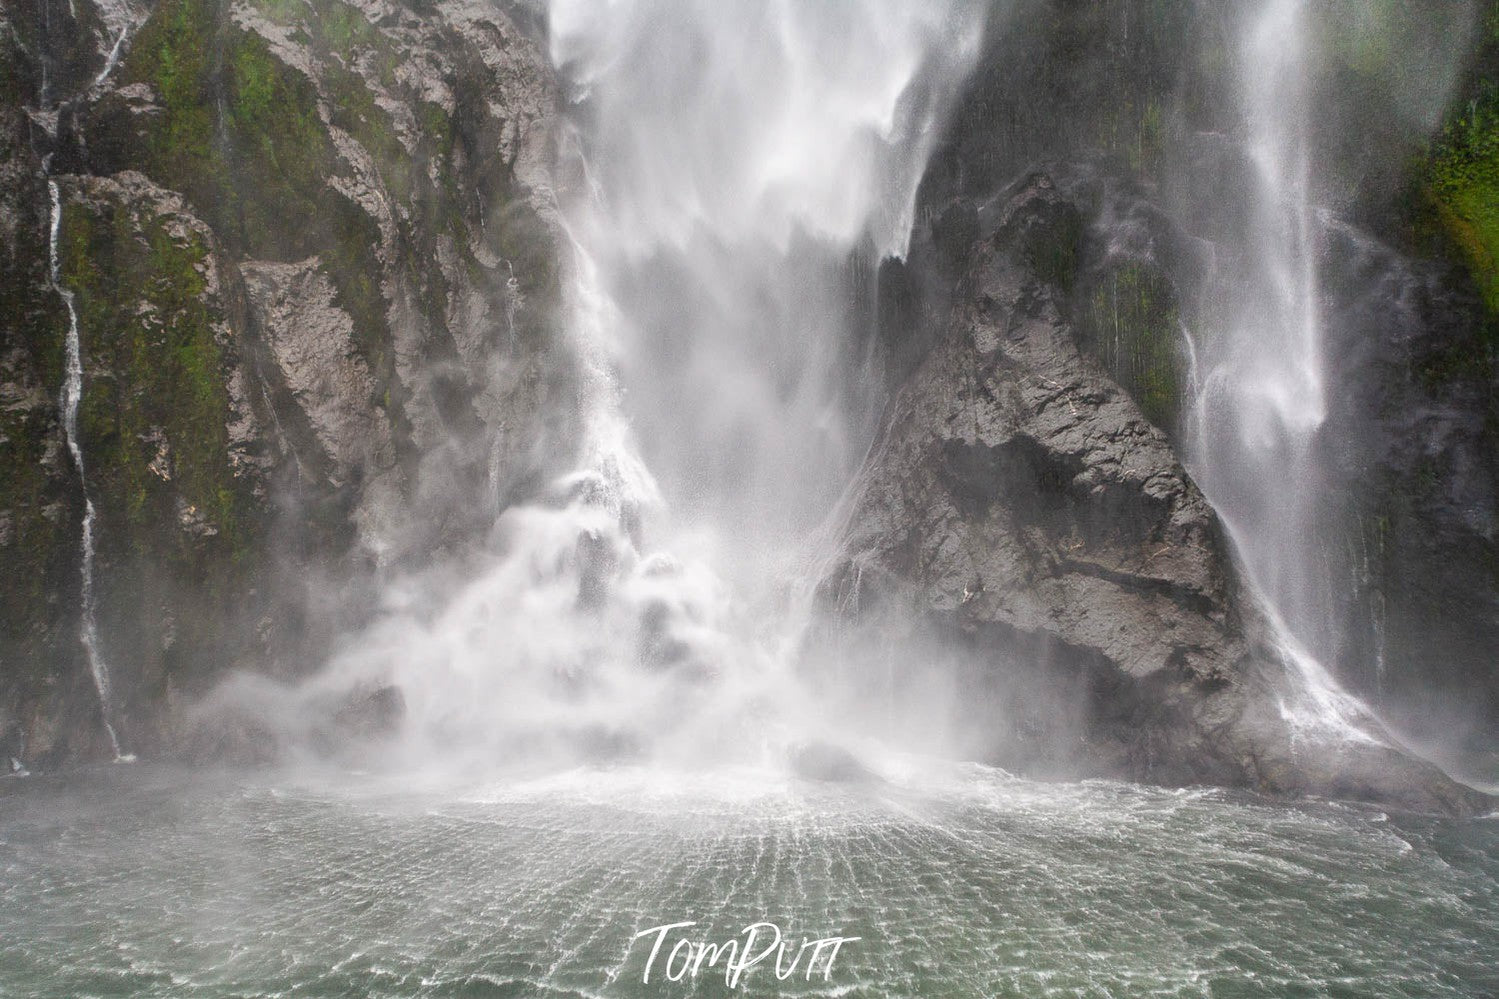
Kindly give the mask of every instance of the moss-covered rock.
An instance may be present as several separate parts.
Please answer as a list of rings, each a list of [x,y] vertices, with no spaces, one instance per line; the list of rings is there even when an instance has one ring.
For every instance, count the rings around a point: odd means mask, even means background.
[[[1233,13],[1222,4],[1192,0],[1113,0],[1088,4],[1065,0],[1022,0],[1014,4],[994,4],[984,51],[964,99],[923,183],[935,200],[1001,186],[1034,162],[1059,157],[1107,158],[1147,179],[1165,181],[1178,146],[1194,132],[1227,128],[1233,110],[1228,85],[1233,55],[1226,46],[1225,19]]]
[[[1183,334],[1175,290],[1169,278],[1154,267],[1138,262],[1122,262],[1092,276],[1078,312],[1078,332],[1082,347],[1097,358],[1155,425],[1172,433],[1177,427],[1183,384],[1181,355]]]
[[[85,373],[78,426],[96,518],[98,621],[104,655],[115,676],[121,734],[134,749],[156,750],[167,740],[159,710],[173,691],[200,689],[216,664],[240,658],[235,628],[253,609],[270,515],[266,462],[253,441],[269,442],[246,396],[242,295],[207,225],[192,215],[181,198],[156,187],[139,174],[123,173],[112,179],[64,178],[59,277],[75,298]]]
[[[544,400],[572,390],[573,360],[557,335],[558,242],[545,175],[555,90],[540,41],[497,6],[453,0],[417,7],[383,0],[161,0],[135,30],[106,86],[88,87],[103,58],[95,44],[57,114],[28,118],[20,108],[43,99],[29,20],[0,37],[0,235],[9,243],[0,276],[0,570],[27,583],[6,587],[0,651],[0,746],[56,760],[99,753],[97,701],[78,647],[78,546],[83,497],[57,425],[66,314],[46,275],[48,195],[40,157],[47,150],[63,191],[62,278],[77,300],[85,364],[80,434],[97,514],[99,630],[115,682],[114,718],[128,749],[150,753],[170,746],[179,705],[237,665],[285,674],[316,667],[331,636],[364,609],[359,599],[372,564],[413,558],[465,540],[569,457],[572,407]]]
[[[1430,252],[1454,257],[1463,264],[1487,306],[1491,320],[1488,326],[1491,342],[1499,331],[1499,4],[1492,4],[1484,19],[1480,47],[1471,69],[1441,129],[1425,153],[1416,159],[1411,191],[1412,227],[1418,245]]]
[[[0,754],[51,745],[51,727],[38,720],[63,717],[65,702],[78,691],[77,674],[60,667],[55,651],[73,632],[73,610],[66,594],[76,591],[76,524],[81,508],[64,445],[55,390],[62,378],[65,313],[48,277],[48,229],[50,200],[30,121],[22,106],[40,93],[40,68],[35,59],[35,25],[26,22],[27,7],[15,4],[0,11],[0,579],[7,581],[0,589]],[[87,731],[77,744],[87,749]]]
[[[165,187],[182,191],[232,255],[288,263],[316,256],[354,323],[358,343],[378,382],[375,397],[398,429],[408,462],[438,437],[475,423],[466,413],[438,404],[416,363],[402,370],[404,357],[458,361],[467,332],[454,329],[478,304],[495,319],[512,316],[533,347],[552,338],[557,291],[554,233],[539,217],[518,170],[525,135],[550,111],[544,86],[505,92],[518,69],[541,75],[532,44],[500,19],[475,25],[475,12],[459,6],[417,26],[400,6],[355,7],[337,0],[220,4],[207,0],[166,0],[141,30],[119,74],[121,88],[98,102],[89,116],[91,162],[100,171],[137,168]],[[505,297],[512,276],[524,307],[517,311]]]

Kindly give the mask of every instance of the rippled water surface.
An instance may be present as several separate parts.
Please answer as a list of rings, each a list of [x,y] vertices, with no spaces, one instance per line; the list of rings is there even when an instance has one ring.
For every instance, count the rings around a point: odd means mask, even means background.
[[[1035,784],[976,767],[914,770],[870,788],[809,783],[745,771],[683,777],[635,771],[586,772],[460,788],[345,775],[194,775],[135,765],[66,777],[3,781],[0,801],[0,996],[418,996],[844,995],[849,996],[1499,996],[1499,821],[1443,822],[1332,804],[1289,805],[1208,792],[1175,792],[1108,783]],[[750,971],[733,994],[713,970],[678,984],[641,980],[650,946],[639,930],[690,919],[693,939],[723,942],[757,920],[775,921],[788,938],[860,936],[840,951],[830,974],[777,982],[769,962]]]

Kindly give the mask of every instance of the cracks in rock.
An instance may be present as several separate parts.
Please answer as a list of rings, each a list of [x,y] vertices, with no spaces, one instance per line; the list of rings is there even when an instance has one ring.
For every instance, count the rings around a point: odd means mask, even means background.
[[[1065,573],[1075,573],[1103,580],[1133,593],[1164,596],[1183,609],[1209,617],[1219,614],[1222,609],[1217,601],[1210,596],[1190,586],[1160,577],[1147,576],[1110,568],[1094,562],[1064,557],[1056,563],[1057,571]]]

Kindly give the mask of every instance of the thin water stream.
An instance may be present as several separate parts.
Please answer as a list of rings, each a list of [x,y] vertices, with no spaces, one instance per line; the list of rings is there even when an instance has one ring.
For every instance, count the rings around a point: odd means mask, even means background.
[[[49,233],[50,275],[54,288],[66,305],[68,325],[65,341],[65,378],[61,394],[61,418],[68,449],[78,476],[84,502],[80,544],[80,639],[99,702],[102,723],[116,761],[124,761],[133,758],[124,752],[110,717],[111,706],[109,670],[101,649],[96,616],[97,604],[94,579],[95,569],[95,509],[89,493],[87,475],[78,430],[78,412],[83,390],[83,374],[80,332],[75,296],[62,282],[59,247],[62,221],[62,202],[57,181],[48,180],[52,207]]]

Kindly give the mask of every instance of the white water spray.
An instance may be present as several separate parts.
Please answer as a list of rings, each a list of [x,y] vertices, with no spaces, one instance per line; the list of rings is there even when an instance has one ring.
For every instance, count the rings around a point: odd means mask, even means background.
[[[1328,412],[1317,262],[1321,225],[1310,197],[1312,130],[1307,0],[1267,0],[1246,24],[1240,58],[1240,90],[1253,176],[1244,252],[1223,281],[1212,331],[1192,349],[1197,393],[1190,418],[1195,432],[1195,475],[1228,530],[1238,554],[1249,594],[1261,607],[1280,654],[1298,687],[1282,705],[1285,717],[1298,731],[1364,740],[1373,718],[1367,708],[1340,687],[1323,662],[1334,645],[1330,568],[1317,554],[1331,524],[1324,474],[1313,445]]]
[[[583,367],[581,452],[574,473],[555,484],[547,502],[501,514],[489,564],[438,607],[429,605],[426,583],[390,593],[387,620],[336,661],[321,681],[337,686],[378,678],[405,692],[411,752],[465,750],[484,761],[619,757],[688,762],[759,761],[819,726],[792,672],[798,625],[788,595],[787,572],[806,560],[805,542],[850,476],[873,431],[873,381],[855,317],[881,255],[905,250],[918,181],[946,110],[978,50],[985,4],[967,0],[922,4],[877,0],[795,5],[779,0],[631,0],[609,3],[555,0],[551,9],[552,56],[573,89],[563,172],[579,179],[562,204],[572,251],[565,299],[570,335]]]
[[[916,190],[942,116],[977,53],[984,7],[969,0],[922,4],[877,0],[798,4],[775,0],[646,0],[602,5],[588,0],[558,0],[552,6],[552,57],[577,90],[576,149],[591,184],[568,208],[570,228],[592,263],[577,273],[614,311],[578,335],[606,351],[626,393],[610,418],[627,421],[679,524],[720,549],[708,557],[741,578],[774,565],[827,512],[867,444],[877,399],[852,314],[880,257],[905,252]]]
[[[116,761],[129,761],[134,757],[124,753],[110,718],[110,676],[100,646],[96,621],[96,597],[94,583],[95,553],[94,536],[95,510],[90,497],[83,454],[78,438],[78,409],[82,395],[82,368],[79,324],[74,293],[62,283],[59,252],[62,212],[60,192],[56,180],[48,180],[51,203],[49,258],[51,283],[66,305],[68,320],[66,343],[65,378],[61,396],[61,415],[67,446],[77,472],[84,501],[84,514],[81,526],[81,585],[80,638],[99,700],[102,721]]]

